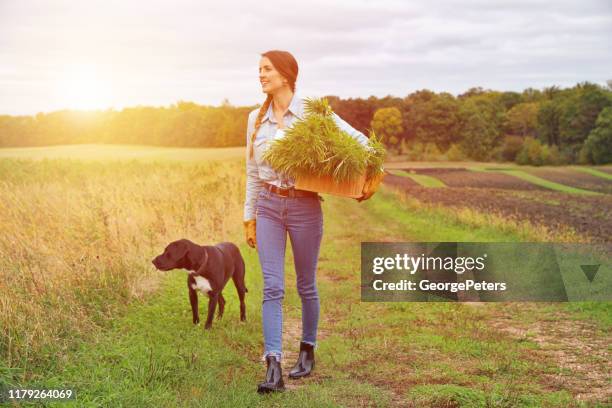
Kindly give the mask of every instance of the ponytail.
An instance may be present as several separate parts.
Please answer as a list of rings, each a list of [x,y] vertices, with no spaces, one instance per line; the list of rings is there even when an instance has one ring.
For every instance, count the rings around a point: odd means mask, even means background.
[[[255,123],[254,131],[251,136],[250,143],[249,158],[253,158],[253,146],[257,133],[262,122],[263,117],[267,111],[271,103],[273,98],[272,94],[268,94],[266,99],[260,109],[257,117]]]

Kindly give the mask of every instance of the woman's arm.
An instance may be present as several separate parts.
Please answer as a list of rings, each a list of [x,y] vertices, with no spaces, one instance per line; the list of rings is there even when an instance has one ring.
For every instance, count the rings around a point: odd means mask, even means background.
[[[332,116],[337,126],[359,142],[362,145],[369,149],[371,149],[369,145],[369,138],[362,133],[355,129],[334,112]]]
[[[246,180],[246,196],[244,208],[244,221],[255,219],[255,205],[259,192],[263,186],[263,182],[260,178],[257,164],[254,156],[250,158],[249,156],[250,148],[250,139],[251,135],[254,130],[255,119],[258,113],[256,109],[249,115],[246,134],[246,171],[247,175]]]

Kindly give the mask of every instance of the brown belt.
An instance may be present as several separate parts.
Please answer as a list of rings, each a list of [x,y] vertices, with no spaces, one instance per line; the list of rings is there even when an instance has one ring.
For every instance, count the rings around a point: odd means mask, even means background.
[[[318,193],[316,192],[309,191],[296,189],[293,187],[286,189],[280,188],[274,185],[268,183],[264,183],[264,188],[267,190],[284,197],[318,197]]]

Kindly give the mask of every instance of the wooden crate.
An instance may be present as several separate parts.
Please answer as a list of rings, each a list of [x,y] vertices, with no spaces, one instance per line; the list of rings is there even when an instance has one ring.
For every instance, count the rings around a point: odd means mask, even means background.
[[[317,176],[313,175],[307,176],[303,176],[296,178],[296,189],[318,192],[341,196],[345,197],[358,198],[362,196],[363,187],[366,180],[366,175],[364,174],[354,181],[350,182],[345,182],[339,183],[335,182],[332,176]]]

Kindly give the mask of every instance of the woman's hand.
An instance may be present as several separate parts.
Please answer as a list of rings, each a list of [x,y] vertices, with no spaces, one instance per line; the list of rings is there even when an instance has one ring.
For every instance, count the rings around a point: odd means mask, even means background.
[[[362,196],[355,199],[359,202],[369,199],[377,190],[379,185],[384,177],[385,173],[381,172],[367,179],[364,185],[362,192]]]
[[[246,241],[249,246],[253,248],[256,248],[256,219],[253,219],[245,221],[244,222]]]

